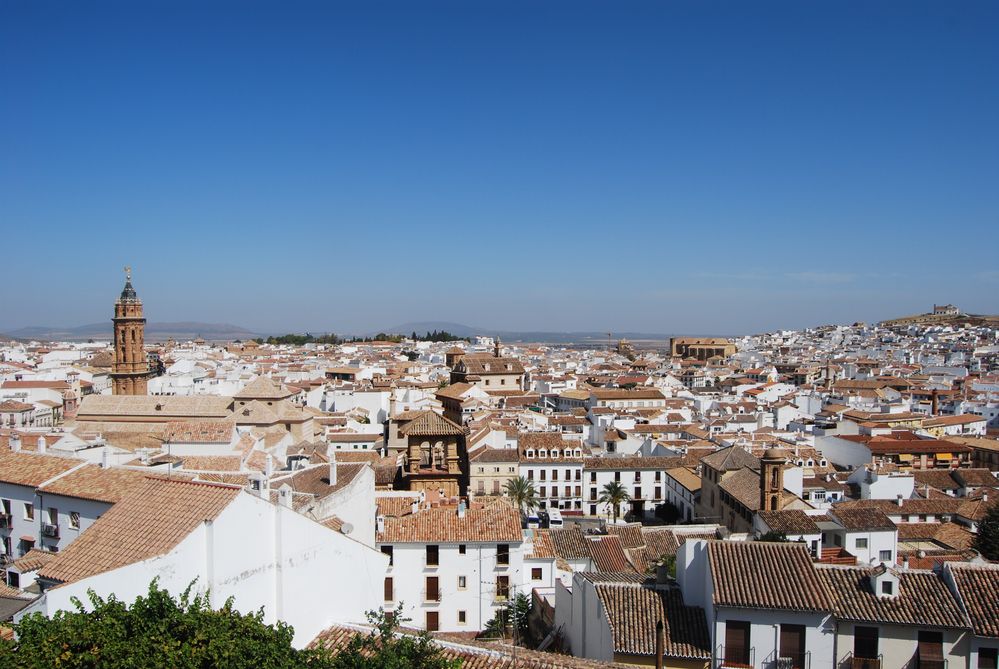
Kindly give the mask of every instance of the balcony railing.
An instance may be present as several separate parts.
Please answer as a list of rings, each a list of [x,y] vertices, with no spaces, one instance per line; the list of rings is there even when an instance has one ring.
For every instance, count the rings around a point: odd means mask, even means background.
[[[755,665],[755,647],[752,647],[747,650],[743,649],[736,649],[735,653],[726,654],[726,647],[723,645],[719,645],[716,652],[716,667],[719,669],[752,669]]]
[[[806,651],[801,653],[783,654],[779,655],[773,663],[774,669],[810,669],[810,652]]]
[[[881,669],[881,661],[884,657],[880,655],[876,657],[858,657],[852,653],[847,656],[846,661],[841,664],[841,669]]]
[[[943,658],[921,658],[917,657],[915,663],[915,669],[947,669],[948,661]]]

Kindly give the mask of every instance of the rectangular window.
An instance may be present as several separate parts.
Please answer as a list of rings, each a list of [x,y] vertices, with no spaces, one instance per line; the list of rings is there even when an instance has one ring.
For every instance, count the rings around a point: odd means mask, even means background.
[[[505,601],[509,595],[509,577],[505,575],[497,576],[496,587],[496,600]]]
[[[426,630],[432,632],[439,630],[439,611],[427,611],[425,615],[426,626]]]
[[[881,550],[879,556],[880,561],[885,562],[892,562],[892,550]]]
[[[879,654],[879,631],[877,627],[856,626],[854,629],[854,656],[859,660],[875,660]],[[879,669],[874,665],[865,665],[857,669]]]
[[[527,479],[530,480],[534,480],[534,471],[530,469],[528,470],[527,471]]]
[[[632,499],[636,499],[636,500],[644,498],[642,496],[641,488],[639,487],[635,487],[634,490],[634,494]]]
[[[751,666],[750,639],[750,621],[726,621],[724,656],[725,664]]]
[[[943,637],[941,632],[928,631],[919,631],[917,638],[917,669],[941,669],[944,667],[943,642]]]
[[[783,661],[783,666],[793,669],[803,669],[805,662],[805,627],[802,625],[794,625],[782,624],[780,627],[780,643],[779,656]]]
[[[552,470],[552,475],[551,480],[556,482],[559,478],[559,473],[557,469],[553,469],[555,470]]]
[[[69,524],[71,528],[76,529],[80,529],[80,516],[79,512],[72,511],[69,515]]]
[[[425,601],[430,602],[440,601],[439,579],[435,576],[429,576],[425,578]]]
[[[509,565],[509,544],[497,544],[497,565]]]
[[[467,577],[463,575],[462,576],[458,576],[457,581],[459,590],[464,590],[467,586]]]
[[[868,538],[857,538],[854,546],[858,549],[866,549],[868,546]]]
[[[995,648],[986,648],[979,648],[978,655],[977,669],[999,669],[999,649]]]
[[[564,496],[567,497],[571,497],[571,486],[565,486],[564,489]]]
[[[531,576],[532,580],[537,581],[542,580],[543,576],[543,572],[542,568],[531,568]]]
[[[466,611],[462,610],[459,610],[457,616],[458,624],[464,625],[466,622]]]
[[[546,480],[547,471],[545,470],[540,470],[540,478],[541,482]]]
[[[384,580],[384,602],[390,602],[394,601],[394,592],[393,577],[386,577]]]
[[[23,508],[24,506],[24,510],[23,516],[25,520],[34,520],[34,508],[33,504],[24,503]]]
[[[590,481],[591,483],[595,483],[597,481],[597,477],[596,472],[590,472]]]
[[[543,497],[547,496],[547,487],[545,486],[540,486],[539,490],[539,494],[542,498]]]
[[[458,553],[461,555],[465,555],[467,551],[466,545],[464,544],[459,544],[458,547]]]
[[[662,499],[662,491],[661,487],[658,486],[654,488],[654,496],[656,500]]]
[[[435,545],[428,545],[426,548],[426,565],[429,566],[435,567],[439,565],[439,546]]]
[[[394,563],[394,551],[393,546],[389,545],[384,545],[380,547],[381,552],[389,557],[389,566],[392,566]]]

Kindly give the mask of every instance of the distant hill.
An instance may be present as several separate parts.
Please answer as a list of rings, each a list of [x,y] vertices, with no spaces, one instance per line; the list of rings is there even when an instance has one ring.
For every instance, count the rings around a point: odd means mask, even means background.
[[[401,334],[408,335],[414,332],[421,335],[429,331],[442,330],[460,337],[491,336],[499,336],[503,341],[514,342],[562,343],[577,343],[606,344],[608,340],[607,332],[583,331],[569,331],[565,332],[549,331],[510,331],[468,326],[463,324],[440,321],[406,323],[379,331],[388,334]],[[623,338],[631,340],[667,340],[673,335],[656,333],[614,332],[611,337],[613,341]],[[375,335],[378,331],[364,334],[368,336]]]
[[[258,334],[236,325],[193,322],[155,322],[146,324],[145,335],[147,342],[164,341],[172,337],[176,340],[189,340],[199,337],[210,341],[233,340],[238,339],[242,340],[256,337]],[[72,327],[30,326],[11,331],[8,336],[22,340],[53,341],[84,341],[92,339],[96,341],[111,340],[113,336],[113,324],[109,321]]]

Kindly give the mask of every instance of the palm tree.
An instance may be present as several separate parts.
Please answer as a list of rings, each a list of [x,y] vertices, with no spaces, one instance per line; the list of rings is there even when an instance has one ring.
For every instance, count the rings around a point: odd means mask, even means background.
[[[506,480],[504,488],[506,494],[518,507],[523,512],[527,512],[537,508],[539,501],[533,482],[521,476]]]
[[[599,502],[611,507],[613,513],[613,517],[615,524],[618,519],[620,505],[629,501],[631,498],[624,486],[620,482],[612,481],[605,485],[598,500]]]

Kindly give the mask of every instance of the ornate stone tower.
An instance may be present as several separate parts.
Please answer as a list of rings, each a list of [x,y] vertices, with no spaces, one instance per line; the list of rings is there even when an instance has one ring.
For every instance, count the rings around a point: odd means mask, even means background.
[[[131,283],[131,267],[125,267],[126,283],[115,305],[114,322],[114,362],[111,375],[113,395],[146,395],[150,371],[144,348],[144,321],[142,304]]]
[[[784,451],[778,448],[768,448],[761,459],[760,506],[760,511],[780,511],[783,506],[783,476],[786,459]]]

